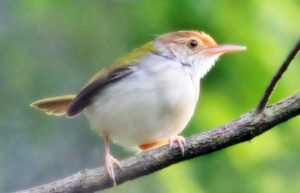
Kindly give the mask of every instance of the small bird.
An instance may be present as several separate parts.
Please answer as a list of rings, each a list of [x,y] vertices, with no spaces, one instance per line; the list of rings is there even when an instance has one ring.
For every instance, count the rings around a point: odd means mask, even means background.
[[[203,32],[193,31],[179,31],[168,33],[158,36],[152,41],[134,50],[117,61],[112,65],[96,74],[77,95],[68,95],[44,99],[32,103],[31,106],[44,110],[47,114],[58,115],[62,115],[66,114],[69,117],[73,117],[84,111],[88,118],[94,131],[104,138],[106,154],[105,158],[107,171],[115,186],[116,184],[115,180],[114,165],[122,169],[121,164],[109,153],[109,140],[113,140],[116,143],[126,147],[137,146],[143,150],[170,143],[170,149],[174,143],[178,143],[180,150],[184,154],[185,139],[179,135],[187,125],[193,115],[200,93],[200,81],[204,76],[212,67],[221,54],[236,51],[245,50],[246,46],[234,45],[218,45],[210,36]]]

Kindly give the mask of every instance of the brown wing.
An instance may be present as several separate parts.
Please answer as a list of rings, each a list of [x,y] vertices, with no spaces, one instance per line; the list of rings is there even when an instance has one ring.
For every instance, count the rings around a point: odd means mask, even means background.
[[[113,65],[101,71],[93,77],[90,81],[81,91],[72,102],[67,112],[67,116],[71,117],[76,115],[88,106],[91,102],[93,97],[97,94],[107,86],[116,82],[135,71],[138,69],[138,64],[141,59],[150,53],[159,54],[159,53],[154,47],[153,42],[150,42],[134,50],[120,59]]]
[[[67,111],[67,117],[71,117],[76,115],[86,108],[91,102],[93,97],[100,92],[109,85],[114,83],[118,81],[137,70],[139,66],[131,65],[129,66],[125,66],[114,69],[112,72],[107,74],[105,72],[106,70],[100,72],[98,78],[97,78],[93,80],[85,86],[72,102],[69,107]]]

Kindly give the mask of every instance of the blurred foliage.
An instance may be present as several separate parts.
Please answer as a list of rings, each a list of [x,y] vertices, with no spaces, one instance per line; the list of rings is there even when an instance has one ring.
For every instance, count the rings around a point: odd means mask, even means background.
[[[27,0],[17,1],[2,0],[0,4],[0,165],[0,192],[16,191],[54,181],[68,176],[86,168],[95,168],[104,164],[104,149],[102,140],[91,132],[85,117],[81,115],[71,120],[63,117],[52,117],[29,107],[30,102],[47,97],[77,93],[90,77],[100,70],[131,50],[153,39],[153,34],[160,34],[185,29],[202,30],[210,34],[217,42],[242,44],[248,47],[248,51],[224,55],[201,83],[201,98],[193,118],[182,135],[187,136],[221,125],[232,120],[255,107],[263,94],[265,88],[275,72],[299,38],[300,30],[300,0],[264,0],[224,1],[188,0],[184,1],[170,0],[130,0],[72,1],[68,0],[52,1]],[[286,192],[295,193],[300,191],[300,142],[300,118],[295,118],[248,142],[212,154],[175,165],[149,176],[138,179],[104,192],[203,192],[246,192],[275,193]],[[300,61],[299,56],[293,63],[277,87],[271,102],[276,102],[300,90]],[[116,158],[122,159],[134,154],[112,144],[112,151]]]

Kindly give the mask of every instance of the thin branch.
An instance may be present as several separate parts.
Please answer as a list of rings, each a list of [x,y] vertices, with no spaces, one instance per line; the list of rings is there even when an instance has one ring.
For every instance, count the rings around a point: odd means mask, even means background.
[[[127,181],[135,179],[139,177],[153,173],[176,163],[214,152],[234,145],[243,142],[248,141],[277,125],[290,119],[300,114],[300,91],[294,95],[271,106],[267,107],[263,113],[256,114],[254,110],[243,115],[234,121],[220,127],[198,134],[186,138],[185,156],[183,157],[177,145],[170,151],[168,146],[164,146],[148,151],[142,153],[130,158],[121,161],[123,172],[116,168],[116,178],[117,186]],[[19,193],[64,193],[62,192],[75,193],[92,192],[102,190],[108,188],[113,187],[112,181],[106,171],[105,167],[101,167],[93,170],[85,170],[69,177],[49,184],[18,192]]]
[[[258,114],[262,112],[265,108],[276,86],[278,82],[288,67],[299,51],[300,49],[300,38],[299,40],[284,62],[279,69],[275,75],[272,79],[265,92],[259,104],[256,109],[256,113]]]

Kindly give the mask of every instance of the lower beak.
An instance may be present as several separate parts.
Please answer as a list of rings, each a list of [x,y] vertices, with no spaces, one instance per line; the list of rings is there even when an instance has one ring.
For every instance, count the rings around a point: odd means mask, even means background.
[[[248,49],[247,48],[247,47],[239,45],[236,45],[226,44],[224,45],[218,45],[215,47],[208,48],[203,51],[206,54],[212,55],[216,55],[225,53],[239,51]]]

